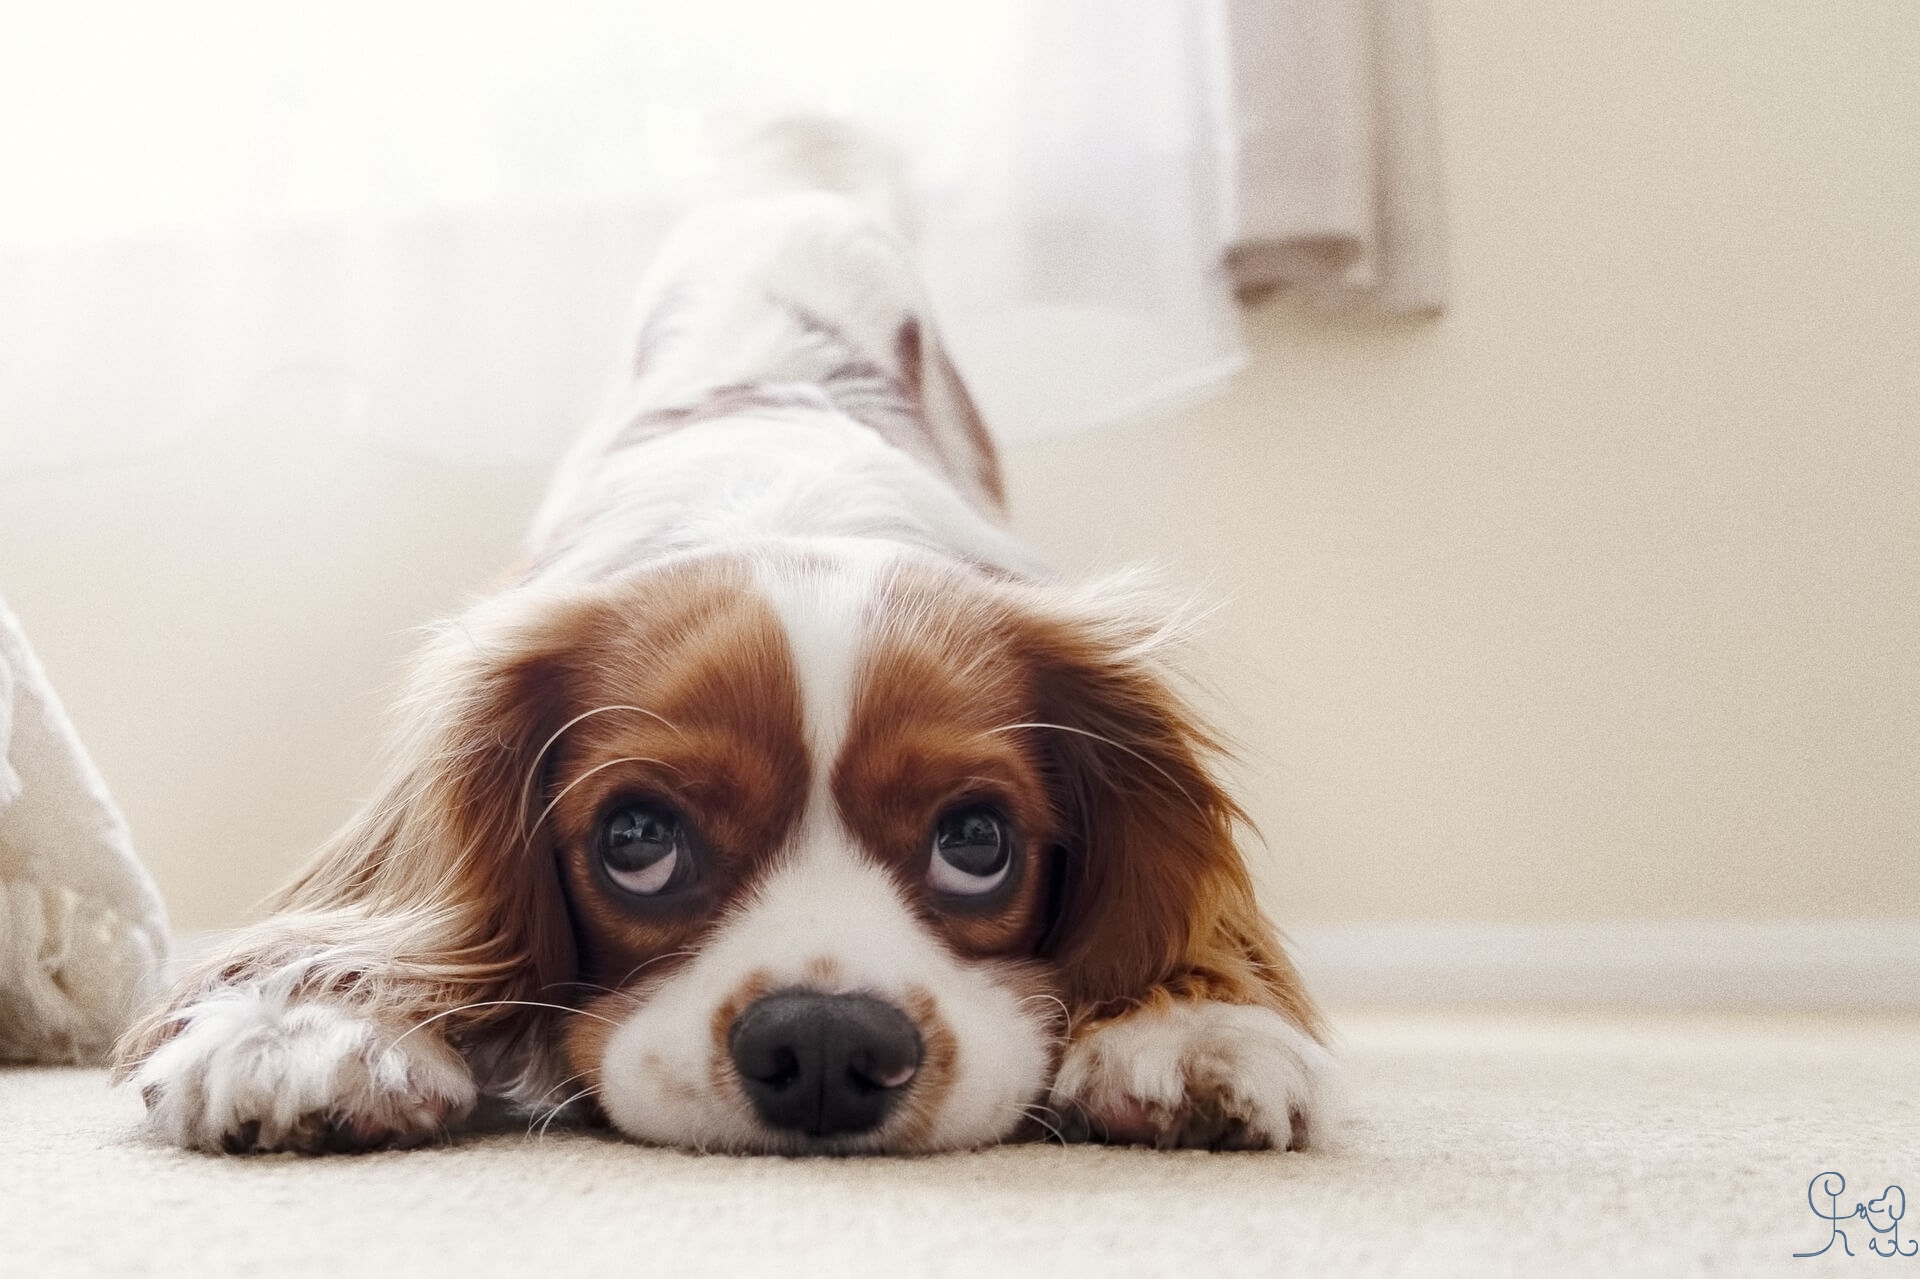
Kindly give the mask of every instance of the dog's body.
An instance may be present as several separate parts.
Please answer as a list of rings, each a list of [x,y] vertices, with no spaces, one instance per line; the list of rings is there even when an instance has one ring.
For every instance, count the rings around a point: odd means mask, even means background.
[[[448,628],[422,661],[386,788],[248,931],[128,1037],[121,1058],[166,1138],[205,1149],[336,1149],[422,1141],[463,1117],[485,1091],[537,1110],[580,1101],[638,1140],[737,1150],[898,1151],[968,1147],[1045,1129],[1166,1144],[1299,1146],[1315,1123],[1328,1065],[1312,1007],[1255,905],[1233,838],[1239,812],[1208,771],[1215,745],[1167,682],[1167,628],[1115,585],[1059,584],[1003,529],[994,449],[938,340],[872,144],[809,124],[773,131],[763,144],[788,185],[708,207],[677,232],[643,287],[642,323],[615,400],[564,462],[534,527],[522,580]]]

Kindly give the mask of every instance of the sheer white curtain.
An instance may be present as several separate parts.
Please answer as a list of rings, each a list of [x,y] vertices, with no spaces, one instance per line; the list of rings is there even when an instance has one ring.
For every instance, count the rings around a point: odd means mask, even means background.
[[[1218,0],[1224,45],[1216,62],[1226,88],[1218,121],[1228,161],[1223,204],[1227,261],[1236,285],[1246,295],[1283,287],[1298,290],[1325,307],[1403,314],[1433,314],[1444,305],[1446,284],[1435,112],[1425,0]]]
[[[14,13],[0,48],[0,370],[0,475],[175,449],[263,380],[294,373],[332,386],[334,410],[302,426],[411,453],[484,462],[550,459],[596,403],[642,265],[724,141],[756,120],[796,109],[825,110],[885,129],[912,159],[925,264],[945,327],[995,428],[1010,436],[1072,429],[1218,383],[1239,363],[1223,218],[1237,153],[1221,139],[1233,36],[1218,0],[978,0],[933,6],[888,0],[571,0],[567,3],[336,0],[324,5],[178,0],[163,5],[69,0]]]

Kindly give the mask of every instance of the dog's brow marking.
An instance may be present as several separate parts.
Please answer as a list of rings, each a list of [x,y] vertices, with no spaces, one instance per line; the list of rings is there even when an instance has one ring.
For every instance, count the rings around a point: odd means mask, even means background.
[[[1125,745],[1107,736],[1071,726],[1045,722],[1022,722],[1002,725],[988,732],[994,734],[1024,729],[1041,729],[1061,731],[1089,738],[1113,747],[1149,766],[1167,780],[1188,802],[1193,802],[1193,796],[1168,771],[1141,752]]]
[[[612,704],[594,708],[575,716],[560,727],[545,741],[530,763],[516,812],[522,814],[526,813],[535,777],[546,754],[561,737],[574,726],[591,717],[613,711],[631,711],[651,717],[678,735],[680,729],[664,717],[649,709],[627,704]],[[525,839],[529,841],[538,824],[537,820],[526,832]]]

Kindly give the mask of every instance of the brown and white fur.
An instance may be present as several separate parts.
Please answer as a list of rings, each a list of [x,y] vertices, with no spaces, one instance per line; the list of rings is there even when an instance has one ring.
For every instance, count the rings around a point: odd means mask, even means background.
[[[1257,906],[1236,843],[1243,814],[1217,780],[1218,744],[1180,695],[1166,663],[1178,631],[1125,578],[1075,586],[1051,575],[1005,531],[994,448],[936,335],[878,148],[823,124],[794,122],[762,137],[761,189],[702,208],[669,240],[642,291],[642,321],[614,400],[560,467],[517,582],[441,629],[418,663],[381,790],[271,905],[126,1036],[118,1058],[164,1140],[217,1152],[356,1149],[436,1139],[491,1094],[538,1114],[580,1113],[641,1141],[731,1151],[928,1152],[1046,1134],[1171,1145],[1295,1148],[1322,1133],[1330,1066],[1317,1013]],[[770,1124],[750,1096],[737,1059],[743,1013],[773,993],[876,1000],[914,1059],[872,1074],[888,1103],[871,1127],[833,1131]],[[681,886],[637,895],[610,879],[609,843],[639,839]],[[1000,886],[968,897],[987,875],[957,874],[934,845],[987,848]]]

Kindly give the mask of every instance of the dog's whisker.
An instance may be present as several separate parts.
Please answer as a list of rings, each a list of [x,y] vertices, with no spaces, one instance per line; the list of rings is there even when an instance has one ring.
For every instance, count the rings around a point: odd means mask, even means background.
[[[598,1084],[579,1091],[567,1098],[550,1110],[541,1124],[536,1139],[544,1139],[551,1124],[567,1107],[589,1096],[597,1095],[599,1089]]]
[[[525,1006],[567,1013],[600,1021],[612,1026],[618,1026],[619,1022],[581,1009],[549,1002],[515,999],[494,999],[465,1003],[441,1011],[425,1018],[410,1027],[386,1046],[382,1054],[382,1061],[413,1034],[442,1019],[479,1008],[498,1006]]]
[[[614,988],[595,983],[582,980],[570,980],[547,983],[540,988],[542,991],[559,989],[572,988],[610,995],[621,993]]]
[[[1042,1112],[1056,1122],[1062,1118],[1056,1111],[1039,1103],[1013,1103],[1010,1108],[1017,1114],[1033,1122],[1043,1129],[1059,1144],[1064,1146],[1069,1144],[1061,1129],[1038,1112]],[[995,1144],[1007,1144],[1009,1139],[1003,1136]]]
[[[620,757],[604,761],[587,770],[567,784],[544,808],[529,828],[522,842],[523,850],[531,845],[532,837],[557,805],[576,787],[590,778],[608,768],[627,763],[643,763],[654,764],[675,772],[681,771],[666,761],[649,757]]]
[[[1059,1009],[1060,1023],[1063,1028],[1071,1022],[1071,1011],[1065,1001],[1057,996],[1044,993],[1038,993],[1026,996],[1016,1001],[1017,1005],[1023,1007],[1027,1004],[1035,1002],[1049,1002]]]
[[[628,711],[649,716],[677,734],[681,731],[674,724],[650,709],[629,704],[610,704],[593,708],[575,716],[550,735],[535,754],[528,768],[521,792],[517,813],[526,812],[536,777],[546,754],[567,731],[587,719],[614,711]],[[537,821],[527,832],[528,840],[538,825]]]
[[[1190,792],[1163,766],[1142,752],[1108,736],[1077,727],[1048,722],[1029,721],[1002,725],[987,731],[991,735],[1025,729],[1040,729],[1060,731],[1093,739],[1119,750],[1145,764],[1163,777],[1190,803],[1196,802]]]
[[[537,1110],[537,1105],[544,1102],[554,1093],[574,1082],[585,1077],[589,1072],[581,1071],[562,1079],[543,1090],[535,1106],[528,1108]]]
[[[692,949],[683,949],[657,955],[643,961],[630,970],[620,981],[623,987],[641,972],[655,964],[674,958],[689,958],[697,956],[699,952]]]

